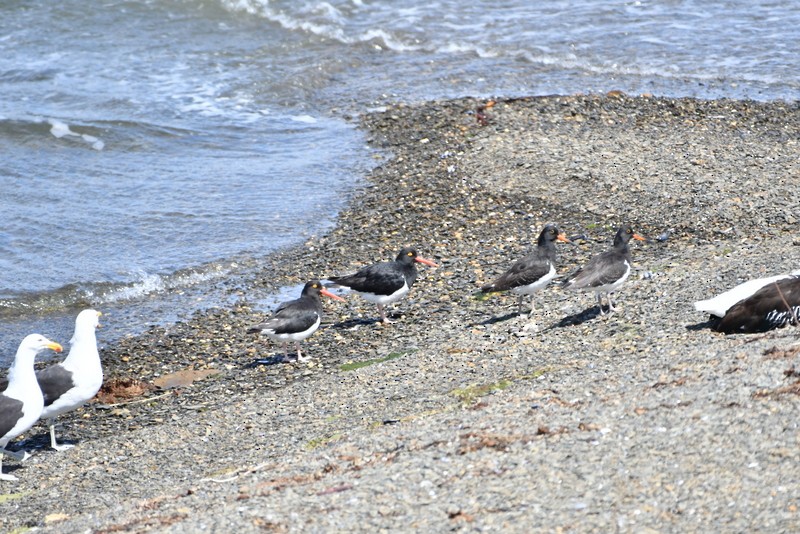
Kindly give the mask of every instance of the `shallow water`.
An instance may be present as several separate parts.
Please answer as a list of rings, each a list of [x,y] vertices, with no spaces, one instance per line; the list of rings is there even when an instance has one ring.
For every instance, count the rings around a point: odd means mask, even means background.
[[[0,151],[5,155],[0,166],[0,361],[7,360],[21,338],[34,329],[63,342],[69,340],[73,317],[81,307],[93,306],[106,312],[105,340],[184,317],[196,309],[225,303],[228,293],[208,290],[246,272],[265,254],[325,231],[374,160],[363,136],[346,117],[393,100],[416,101],[447,97],[622,91],[705,98],[796,99],[800,85],[800,61],[793,46],[800,41],[800,11],[789,3],[737,1],[614,2],[595,0],[580,2],[421,2],[315,1],[221,0],[76,2],[0,2]]]

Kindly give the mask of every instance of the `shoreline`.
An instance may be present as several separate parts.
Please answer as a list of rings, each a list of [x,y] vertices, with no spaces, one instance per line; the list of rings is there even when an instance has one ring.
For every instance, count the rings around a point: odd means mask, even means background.
[[[388,328],[374,324],[375,307],[350,295],[346,303],[325,302],[324,327],[304,344],[311,364],[253,365],[254,360],[275,354],[277,347],[245,332],[267,315],[247,300],[124,340],[102,352],[106,379],[137,379],[144,397],[110,398],[59,420],[59,438],[78,446],[62,454],[40,448],[24,465],[3,462],[21,481],[1,489],[20,496],[0,502],[0,530],[40,527],[44,532],[123,532],[221,530],[421,530],[540,529],[557,530],[791,530],[798,527],[798,467],[795,378],[785,372],[799,362],[796,331],[783,330],[760,336],[719,336],[702,327],[706,318],[693,311],[690,302],[714,295],[743,279],[797,268],[799,211],[791,193],[800,182],[800,106],[796,103],[771,103],[609,96],[538,97],[498,100],[482,126],[474,112],[485,101],[468,99],[397,106],[361,117],[372,146],[391,153],[370,175],[329,232],[269,257],[253,287],[236,288],[257,300],[281,287],[390,259],[406,244],[440,264],[438,269],[423,268],[409,296],[394,307],[405,314]],[[587,238],[558,248],[560,277],[609,246],[615,225],[628,221],[652,242],[631,247],[636,269],[617,298],[620,311],[608,318],[596,318],[592,296],[563,292],[555,284],[538,294],[534,321],[516,315],[516,296],[473,300],[475,290],[523,254],[547,221]],[[149,388],[159,377],[191,369],[218,373],[166,392]],[[43,424],[26,433],[28,449],[48,444]]]

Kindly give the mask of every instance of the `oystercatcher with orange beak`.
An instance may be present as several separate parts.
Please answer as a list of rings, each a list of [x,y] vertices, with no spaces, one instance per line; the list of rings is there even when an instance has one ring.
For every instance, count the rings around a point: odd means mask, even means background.
[[[586,266],[573,273],[563,284],[565,288],[588,291],[592,291],[596,293],[601,316],[604,314],[602,303],[602,295],[606,294],[609,313],[616,311],[611,297],[612,293],[619,289],[628,277],[631,271],[631,259],[628,244],[631,239],[646,241],[644,237],[634,232],[630,225],[625,224],[619,228],[615,236],[612,249],[593,257]]]
[[[418,274],[414,265],[415,261],[434,268],[439,266],[435,263],[418,255],[415,249],[407,247],[400,250],[395,260],[391,262],[382,262],[367,266],[350,275],[329,277],[332,283],[327,287],[348,287],[369,302],[376,304],[383,323],[389,323],[384,307],[400,300],[407,294],[417,278]]]
[[[344,299],[326,290],[319,280],[313,280],[306,283],[302,291],[300,298],[280,304],[271,317],[264,322],[249,328],[247,333],[257,333],[264,334],[273,341],[282,343],[282,352],[286,353],[288,341],[294,341],[297,352],[297,360],[301,362],[309,360],[303,356],[300,347],[300,342],[311,336],[318,328],[321,322],[323,311],[320,295],[343,301]],[[284,359],[289,360],[288,353]]]
[[[504,273],[494,281],[481,287],[481,291],[485,293],[508,291],[519,296],[518,300],[519,314],[523,313],[523,299],[525,295],[532,295],[547,286],[556,275],[556,254],[555,241],[570,242],[557,226],[548,223],[539,235],[536,248],[529,254],[515,263]],[[532,297],[530,315],[531,317],[536,310],[534,300]]]

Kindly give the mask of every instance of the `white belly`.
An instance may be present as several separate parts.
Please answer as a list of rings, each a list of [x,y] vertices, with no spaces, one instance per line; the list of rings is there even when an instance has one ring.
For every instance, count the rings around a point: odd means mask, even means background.
[[[626,269],[624,274],[616,281],[612,283],[598,286],[591,289],[596,293],[603,293],[607,294],[615,291],[620,288],[629,276],[631,271],[630,265],[626,260],[624,264]]]
[[[102,374],[99,379],[90,383],[85,383],[71,389],[58,398],[55,402],[44,408],[41,415],[42,419],[53,418],[81,406],[93,397],[99,390],[102,384]]]
[[[295,342],[304,340],[313,334],[318,328],[322,319],[318,316],[317,317],[316,322],[307,329],[303,331],[292,333],[274,333],[274,331],[266,330],[262,332],[272,340],[278,342],[288,342],[290,341]]]
[[[390,295],[378,295],[371,293],[355,292],[367,301],[376,304],[384,305],[396,302],[403,298],[409,291],[409,286],[405,283],[402,287]]]
[[[510,289],[511,293],[519,295],[531,295],[535,293],[548,285],[551,280],[556,276],[556,272],[555,267],[551,264],[550,271],[540,279],[530,284]]]

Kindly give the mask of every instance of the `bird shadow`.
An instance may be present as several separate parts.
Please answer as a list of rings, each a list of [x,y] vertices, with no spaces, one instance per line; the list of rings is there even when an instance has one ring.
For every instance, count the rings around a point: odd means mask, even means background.
[[[342,321],[337,322],[330,325],[330,328],[340,329],[347,330],[363,326],[368,326],[376,324],[381,322],[380,318],[376,319],[372,318],[368,319],[362,318],[353,318]]]
[[[288,359],[286,355],[275,355],[264,358],[259,358],[243,366],[248,369],[263,366],[268,366],[280,364],[285,363],[290,363],[295,360]]]
[[[564,327],[580,325],[584,323],[597,318],[601,316],[601,308],[598,306],[593,306],[575,314],[565,316],[561,320],[554,324],[551,328],[562,328]]]
[[[19,442],[13,447],[6,447],[11,452],[20,453],[36,451],[45,451],[58,452],[50,448],[51,442],[49,430],[44,432],[36,433],[25,439]],[[79,441],[66,439],[59,439],[58,444],[63,445],[70,445],[75,446],[79,444]],[[13,458],[10,455],[6,458]],[[19,464],[19,459],[15,459]],[[5,472],[5,464],[4,469]]]
[[[333,328],[347,330],[364,326],[385,325],[379,316],[374,318],[353,318],[330,324],[329,328]],[[398,311],[387,312],[387,319],[389,319],[391,324],[406,317],[405,313]]]
[[[487,319],[483,321],[477,322],[472,324],[472,326],[476,326],[480,325],[482,326],[486,326],[507,321],[526,314],[517,312],[513,312],[502,316],[494,316]]]
[[[715,330],[715,328],[719,323],[719,319],[711,318],[703,322],[690,325],[686,325],[686,330],[692,331],[711,330]]]
[[[25,467],[24,465],[19,462],[15,460],[14,464],[7,463],[4,458],[2,469],[3,474],[11,474],[16,471]],[[6,458],[11,458],[10,456]]]

